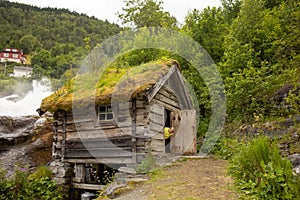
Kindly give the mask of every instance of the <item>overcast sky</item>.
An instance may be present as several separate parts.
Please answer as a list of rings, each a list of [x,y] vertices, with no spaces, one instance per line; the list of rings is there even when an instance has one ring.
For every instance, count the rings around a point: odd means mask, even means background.
[[[79,13],[83,13],[89,16],[93,16],[99,19],[120,24],[120,22],[116,14],[117,12],[121,12],[125,4],[124,4],[123,0],[9,0],[12,2],[17,2],[36,6],[41,7],[65,8],[71,11],[75,11]],[[185,17],[189,10],[191,10],[195,8],[201,11],[208,6],[215,7],[221,6],[220,0],[163,0],[164,4],[163,3],[164,10],[169,12],[172,16],[176,17],[179,23],[183,23]]]

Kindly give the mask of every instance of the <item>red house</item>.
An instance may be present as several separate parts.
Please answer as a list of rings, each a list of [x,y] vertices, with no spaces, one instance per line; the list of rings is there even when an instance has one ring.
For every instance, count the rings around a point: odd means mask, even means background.
[[[24,64],[26,60],[26,56],[27,55],[23,54],[23,50],[18,49],[14,48],[4,48],[0,53],[0,62],[11,62],[22,63]]]

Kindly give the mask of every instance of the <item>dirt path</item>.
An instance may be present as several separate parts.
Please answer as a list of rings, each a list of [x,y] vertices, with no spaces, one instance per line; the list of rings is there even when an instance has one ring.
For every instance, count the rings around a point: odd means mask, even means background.
[[[204,159],[190,159],[174,163],[173,165],[158,171],[154,174],[150,180],[137,186],[131,191],[117,198],[119,200],[126,200],[137,199],[141,200],[145,199],[156,200],[198,200],[233,200],[238,199],[237,194],[230,189],[232,180],[225,175],[227,163],[227,161],[210,158],[206,158]]]

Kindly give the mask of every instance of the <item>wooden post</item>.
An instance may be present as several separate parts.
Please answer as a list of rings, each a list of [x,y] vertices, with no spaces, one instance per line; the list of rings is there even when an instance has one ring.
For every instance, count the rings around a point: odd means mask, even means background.
[[[132,162],[135,163],[137,162],[136,144],[136,120],[137,112],[136,99],[134,99],[136,98],[132,99],[132,128],[131,126],[132,132]]]
[[[53,138],[52,153],[52,157],[53,159],[57,159],[58,158],[57,151],[57,147],[56,149],[58,140],[57,127],[57,122],[56,120],[53,124]]]
[[[73,182],[82,183],[86,182],[85,181],[85,164],[79,163],[79,164],[77,163],[76,162],[74,167],[75,169],[75,177],[73,178]]]
[[[62,148],[61,152],[62,150],[61,155],[62,153],[61,158],[62,162],[64,162],[65,151],[66,137],[66,123],[67,115],[65,111],[63,121],[63,127],[62,142]]]

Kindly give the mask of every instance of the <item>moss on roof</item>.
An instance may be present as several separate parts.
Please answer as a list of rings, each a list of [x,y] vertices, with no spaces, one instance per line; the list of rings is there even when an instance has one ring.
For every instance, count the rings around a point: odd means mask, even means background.
[[[40,109],[43,111],[47,111],[54,112],[58,110],[63,110],[67,111],[72,109],[72,105],[77,108],[84,108],[94,104],[98,105],[103,104],[107,104],[111,102],[112,98],[118,101],[128,100],[140,92],[151,87],[161,78],[168,73],[170,67],[175,60],[160,60],[132,67],[125,67],[121,68],[109,67],[103,73],[101,77],[96,74],[84,74],[78,75],[67,84],[43,100]]]

